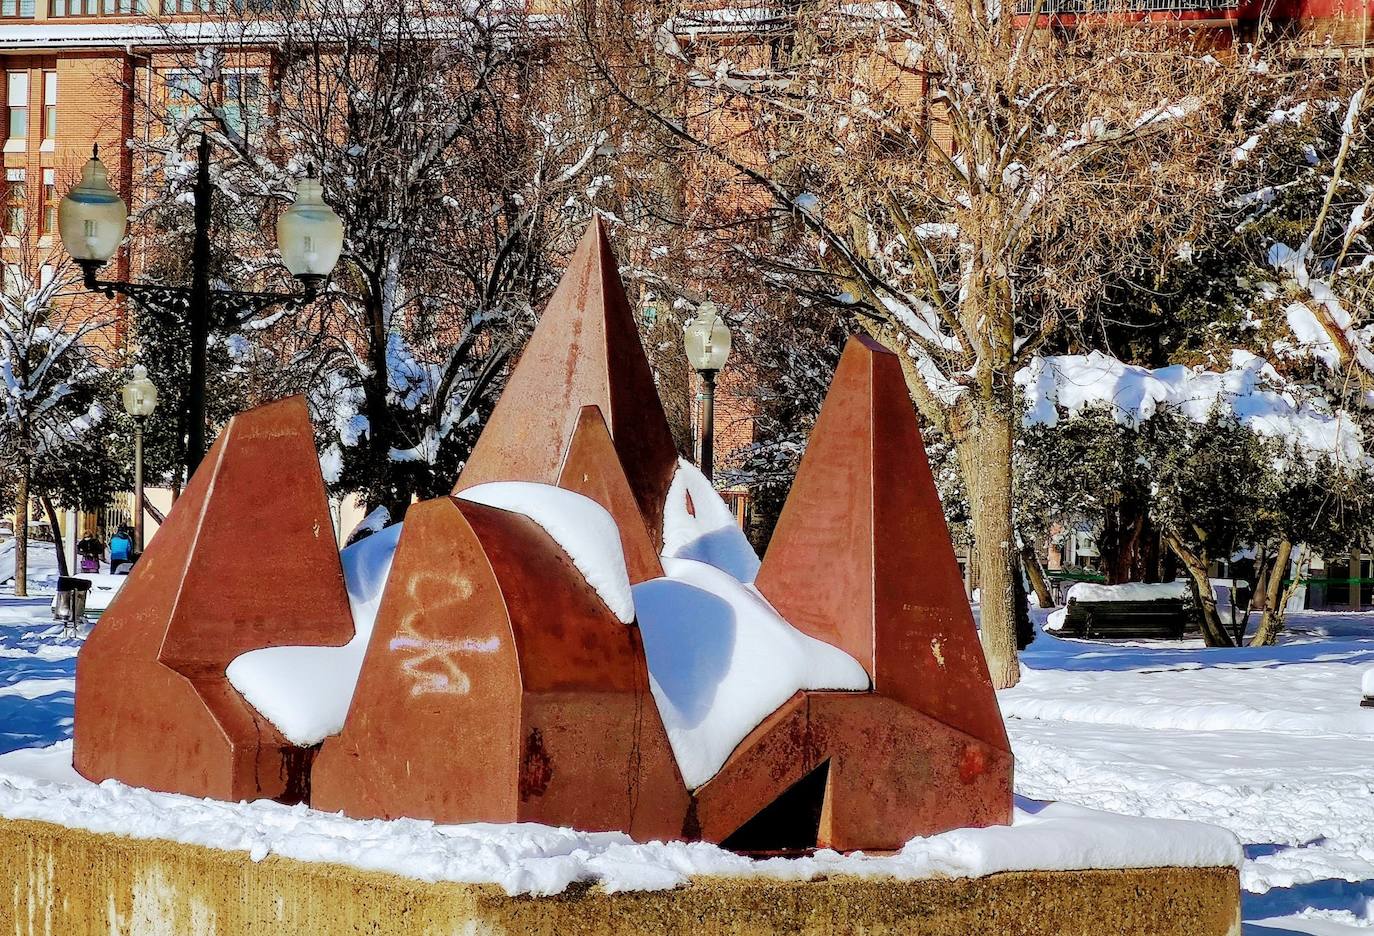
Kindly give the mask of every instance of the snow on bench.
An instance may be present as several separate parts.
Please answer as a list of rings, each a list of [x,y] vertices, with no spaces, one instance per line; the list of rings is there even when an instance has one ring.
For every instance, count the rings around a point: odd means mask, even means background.
[[[1165,583],[1130,583],[1111,585],[1080,582],[1071,587],[1066,596],[1066,607],[1050,613],[1045,625],[1046,631],[1086,636],[1181,637],[1186,627],[1186,607],[1192,600],[1187,581]]]

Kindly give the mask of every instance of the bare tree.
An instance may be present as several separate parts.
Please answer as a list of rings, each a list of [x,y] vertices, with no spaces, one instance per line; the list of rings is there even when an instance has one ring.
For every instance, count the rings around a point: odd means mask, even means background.
[[[296,180],[313,165],[346,229],[345,250],[326,299],[304,312],[244,317],[218,326],[245,349],[242,366],[266,373],[271,390],[309,390],[319,413],[326,474],[337,490],[362,490],[370,503],[400,517],[413,499],[449,490],[500,384],[506,363],[553,284],[554,259],[587,217],[586,189],[606,137],[595,129],[597,101],[564,77],[545,37],[530,29],[523,12],[495,2],[465,5],[379,0],[311,0],[278,14],[231,13],[190,38],[175,20],[163,25],[181,60],[152,106],[168,130],[143,145],[155,194],[143,214],[165,218],[183,214],[187,136],[206,130],[217,147],[216,181],[226,208],[251,218],[247,224],[221,226],[221,273],[231,281],[263,285],[284,280],[278,258],[260,244],[242,247],[243,230],[261,231],[290,198]]]
[[[735,216],[758,236],[732,238],[730,252],[751,255],[765,282],[785,283],[799,295],[852,307],[867,331],[901,357],[913,399],[924,417],[954,443],[967,488],[982,597],[983,641],[996,685],[1017,683],[1013,580],[1017,548],[1012,522],[1013,376],[1059,329],[1075,323],[1108,278],[1145,258],[1167,256],[1187,234],[1216,177],[1219,155],[1235,144],[1226,102],[1249,78],[1243,61],[1204,54],[1192,37],[1170,29],[1143,29],[1108,15],[1066,29],[1026,11],[1046,28],[1021,28],[1009,10],[977,0],[945,4],[900,0],[889,4],[808,3],[694,14],[670,4],[598,7],[598,17],[576,17],[589,65],[647,134],[669,135],[699,163],[698,190],[717,224]]]
[[[35,220],[12,201],[6,217],[11,260],[0,271],[0,376],[3,380],[4,403],[0,413],[0,458],[14,477],[15,550],[14,591],[19,597],[27,594],[30,503],[36,494],[48,505],[48,490],[34,490],[33,480],[39,471],[50,476],[62,466],[46,464],[59,451],[70,455],[106,418],[108,401],[102,399],[106,373],[100,362],[103,331],[115,323],[114,309],[105,302],[72,297],[81,275],[59,249],[39,248]]]

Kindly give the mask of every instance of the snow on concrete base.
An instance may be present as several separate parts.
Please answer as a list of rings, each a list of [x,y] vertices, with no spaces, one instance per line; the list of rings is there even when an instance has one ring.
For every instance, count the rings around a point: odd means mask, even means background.
[[[1243,857],[1237,838],[1225,830],[1199,823],[1117,816],[1066,804],[1019,800],[1012,826],[961,830],[911,841],[896,855],[877,857],[821,851],[810,857],[754,860],[702,843],[635,843],[621,833],[586,833],[529,824],[443,826],[420,820],[360,820],[266,801],[234,804],[137,789],[110,780],[96,786],[80,778],[70,767],[71,743],[0,756],[0,818],[38,820],[87,831],[248,852],[253,862],[274,855],[310,862],[329,862],[423,880],[498,885],[509,894],[554,895],[578,881],[596,882],[608,892],[663,890],[700,877],[761,878],[800,882],[840,874],[872,879],[978,878],[1000,872],[1140,868],[1238,868]]]

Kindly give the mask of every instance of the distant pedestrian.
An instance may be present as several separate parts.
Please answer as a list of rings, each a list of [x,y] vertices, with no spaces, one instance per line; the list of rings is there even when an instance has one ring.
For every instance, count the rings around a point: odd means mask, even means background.
[[[125,563],[130,563],[134,560],[132,535],[128,525],[121,524],[110,542],[110,566],[111,572],[117,572],[120,564]]]
[[[93,530],[87,529],[85,535],[77,544],[77,551],[80,571],[86,573],[98,573],[100,569],[100,562],[105,552],[105,548],[103,543]]]

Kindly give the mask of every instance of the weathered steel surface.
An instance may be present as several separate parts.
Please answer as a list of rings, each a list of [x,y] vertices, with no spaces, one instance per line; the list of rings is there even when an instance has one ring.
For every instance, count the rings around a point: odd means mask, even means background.
[[[805,692],[796,695],[742,741],[717,776],[694,792],[694,833],[704,840],[722,843],[787,789],[820,766],[829,767],[815,845],[843,850],[897,850],[910,839],[960,828],[1005,824],[1011,817],[1012,756],[916,711],[899,702],[873,693]]]
[[[617,620],[559,545],[523,515],[449,497],[414,505],[408,513],[344,730],[325,742],[317,758],[290,745],[226,682],[225,667],[243,651],[281,644],[340,645],[352,637],[352,623],[304,401],[293,398],[232,420],[82,653],[77,678],[76,766],[88,777],[226,799],[292,797],[358,817],[419,817],[444,822],[519,821],[627,832],[637,839],[678,838],[829,846],[842,849],[895,849],[914,836],[1010,820],[1012,758],[897,358],[864,338],[847,346],[756,583],[791,624],[855,656],[873,678],[872,692],[798,692],[740,743],[716,778],[688,794],[651,693],[640,631]],[[486,481],[524,480],[558,485],[596,500],[615,520],[632,583],[659,577],[663,505],[677,457],[604,230],[598,221],[585,236],[458,483],[458,491]]]
[[[229,422],[84,647],[77,666],[74,766],[94,781],[109,778],[148,788],[224,799],[299,798],[308,783],[308,753],[297,750],[243,700],[224,677],[228,663],[248,650],[280,645],[342,645],[354,630],[305,401],[297,396],[243,413]]]
[[[849,339],[759,573],[755,585],[794,626],[851,654],[870,672],[875,693],[891,698],[1005,752],[1010,749],[913,409],[897,357],[866,338]]]
[[[582,410],[559,474],[558,486],[587,496],[605,508],[616,522],[630,580],[634,584],[664,576],[661,562],[642,515],[639,511],[600,410],[594,406],[585,406]]]
[[[677,455],[605,229],[599,217],[588,229],[568,265],[458,481],[455,492],[489,481],[520,480],[556,484],[568,442],[574,434],[584,406],[597,406],[605,420],[632,491],[656,546],[661,541],[663,501],[675,470]]]
[[[652,698],[639,631],[616,620],[559,546],[536,523],[520,515],[450,497],[414,505],[409,511],[344,733],[326,741],[314,768],[312,804],[358,817],[422,817],[444,822],[534,821],[593,830],[624,830],[641,839],[679,836],[688,801]]]

